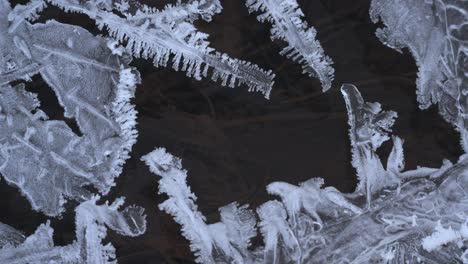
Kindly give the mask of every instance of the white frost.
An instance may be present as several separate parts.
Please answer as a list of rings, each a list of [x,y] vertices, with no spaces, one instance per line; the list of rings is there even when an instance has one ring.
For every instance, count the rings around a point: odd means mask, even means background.
[[[330,89],[334,76],[334,70],[331,65],[333,64],[332,60],[324,54],[324,51],[316,37],[316,30],[312,27],[308,27],[306,22],[303,21],[304,14],[295,0],[246,0],[246,4],[250,12],[260,11],[262,13],[258,17],[259,22],[270,22],[272,25],[271,34],[271,38],[286,41],[289,45],[281,51],[280,54],[289,58],[301,65],[304,73],[312,77],[317,77],[320,81],[324,91]]]

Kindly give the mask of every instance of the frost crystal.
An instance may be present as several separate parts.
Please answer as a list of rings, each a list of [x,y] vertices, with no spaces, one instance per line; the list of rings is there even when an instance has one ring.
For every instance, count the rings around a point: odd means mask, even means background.
[[[205,224],[205,217],[199,212],[195,203],[196,197],[191,191],[186,182],[187,171],[182,168],[181,160],[166,152],[165,148],[159,148],[141,158],[149,167],[152,172],[160,176],[159,187],[159,193],[166,193],[170,198],[158,206],[173,216],[178,223],[182,226],[182,233],[191,243],[191,250],[196,254],[198,263],[239,263],[237,264],[247,263],[244,259],[251,259],[250,254],[247,249],[251,238],[257,234],[254,227],[256,221],[253,213],[244,206],[239,207],[236,203],[220,208],[222,222],[211,224]]]
[[[316,37],[316,30],[312,27],[308,28],[307,23],[303,21],[303,13],[295,0],[246,0],[246,4],[250,12],[259,11],[263,13],[257,17],[260,22],[269,22],[272,24],[271,35],[272,40],[279,39],[287,42],[288,46],[279,53],[302,65],[303,72],[312,77],[317,77],[321,82],[324,91],[330,89],[334,76],[334,70],[331,66],[333,62],[329,57],[325,55],[322,47]]]
[[[0,223],[0,248],[9,247],[15,246],[21,243],[25,240],[25,236],[22,233],[10,226],[2,223]]]
[[[357,171],[359,182],[356,191],[367,195],[367,200],[369,205],[373,193],[385,187],[393,185],[399,182],[396,176],[403,168],[403,156],[402,141],[397,137],[394,138],[394,146],[387,165],[392,170],[388,172],[384,169],[379,156],[375,153],[376,149],[380,147],[382,143],[389,139],[386,132],[390,132],[395,119],[397,116],[396,112],[390,111],[382,111],[380,103],[365,103],[361,95],[354,85],[344,84],[341,90],[346,103],[348,113],[350,129],[349,132],[352,150],[352,165]]]
[[[375,151],[384,141],[390,139],[387,135],[397,113],[381,111],[379,103],[365,103],[356,87],[344,84],[342,90],[347,106],[351,125],[350,133],[353,152],[353,162],[358,170],[360,183],[355,193],[343,194],[331,186],[322,188],[323,179],[313,178],[296,186],[282,182],[275,182],[268,185],[266,190],[271,194],[278,195],[281,199],[266,202],[256,210],[260,221],[256,226],[254,214],[245,206],[239,207],[236,203],[220,208],[221,223],[207,224],[203,215],[199,212],[195,203],[196,199],[186,182],[187,171],[182,168],[181,160],[168,153],[162,148],[157,149],[142,158],[154,173],[160,176],[159,192],[169,195],[169,199],[161,204],[160,208],[171,214],[182,227],[182,233],[189,241],[200,263],[406,263],[459,263],[467,260],[468,251],[462,246],[468,236],[467,219],[468,160],[464,155],[455,165],[445,161],[440,169],[419,167],[415,170],[402,172],[404,163],[402,141],[394,136],[394,147],[390,155],[385,170]],[[251,250],[247,248],[256,233],[257,225],[264,240],[264,246]],[[441,223],[451,228],[442,228]],[[362,199],[364,193],[369,199]]]
[[[68,246],[55,246],[49,222],[38,227],[35,233],[27,237],[10,226],[0,223],[0,263],[28,264],[33,263],[116,263],[115,248],[110,244],[102,245],[108,228],[124,236],[138,236],[146,231],[146,220],[142,208],[134,206],[119,210],[125,200],[121,197],[111,204],[96,205],[99,197],[88,190],[90,186],[102,194],[108,193],[136,141],[136,110],[130,101],[140,80],[139,73],[129,65],[132,56],[151,59],[155,66],[171,66],[198,80],[208,76],[231,87],[242,84],[269,97],[274,75],[250,63],[231,58],[209,47],[208,35],[198,31],[193,23],[199,19],[209,21],[222,10],[220,0],[191,0],[167,6],[160,10],[129,0],[31,0],[12,9],[7,0],[0,0],[0,172],[5,181],[19,188],[34,209],[51,216],[60,215],[68,198],[81,202],[76,208],[76,240]],[[255,211],[233,202],[219,209],[220,222],[209,224],[197,207],[195,195],[187,184],[187,171],[183,169],[181,160],[160,148],[142,157],[152,172],[160,176],[159,191],[169,197],[158,207],[171,215],[182,227],[182,234],[189,240],[197,261],[204,263],[446,263],[468,263],[468,154],[463,155],[455,164],[445,160],[439,169],[421,167],[404,172],[403,140],[396,136],[385,167],[376,151],[388,139],[397,114],[392,111],[383,111],[380,103],[366,103],[355,86],[346,84],[341,88],[348,114],[353,166],[356,170],[359,183],[354,193],[344,194],[332,187],[325,187],[323,178],[312,178],[297,185],[281,182],[270,183],[266,188],[268,193],[279,198],[260,205]],[[468,151],[467,49],[468,2],[460,0],[372,0],[370,14],[374,22],[382,21],[386,27],[377,31],[377,36],[387,45],[395,49],[408,48],[416,60],[419,70],[417,93],[421,109],[437,103],[442,116],[456,127],[461,135],[463,148]],[[271,38],[287,41],[288,45],[280,53],[301,64],[305,73],[319,78],[325,91],[331,87],[334,72],[331,59],[326,56],[316,37],[316,31],[303,21],[303,14],[295,0],[245,0],[250,12],[259,11],[258,21],[272,23]],[[74,132],[64,121],[52,120],[41,109],[36,95],[26,90],[24,82],[38,74],[52,88],[64,110],[64,118],[75,119],[80,132]],[[66,11],[87,15],[109,38],[95,36],[82,28],[50,20],[44,23],[31,24],[49,4]],[[257,235],[263,238],[263,245],[252,250],[252,241]]]
[[[76,209],[76,239],[72,244],[65,246],[54,246],[53,239],[53,230],[50,226],[49,222],[38,227],[34,234],[26,238],[22,238],[13,245],[1,245],[0,254],[0,263],[28,264],[61,263],[78,264],[115,263],[115,248],[110,244],[103,245],[102,243],[106,236],[107,227],[121,235],[130,236],[138,236],[145,232],[146,228],[146,221],[142,208],[133,206],[128,207],[121,211],[118,210],[124,201],[122,198],[118,199],[112,204],[96,205],[97,197],[94,198],[79,205]],[[6,235],[11,236],[11,231],[2,227],[0,230],[0,238]]]
[[[432,104],[438,103],[440,113],[447,121],[452,123],[460,132],[464,149],[468,151],[468,102],[467,97],[468,78],[467,74],[468,64],[467,24],[468,20],[468,1],[450,0],[427,0],[423,1],[403,0],[372,0],[370,11],[371,18],[375,23],[380,20],[385,24],[385,28],[377,30],[377,35],[384,44],[397,50],[408,48],[411,52],[419,68],[417,84],[417,96],[421,108],[427,108]]]
[[[2,138],[0,148],[1,172],[6,181],[17,186],[32,204],[33,208],[52,216],[59,215],[66,197],[82,201],[90,198],[92,194],[83,187],[90,184],[103,194],[107,193],[114,184],[114,178],[120,174],[125,160],[129,158],[128,154],[136,140],[136,112],[130,102],[139,79],[138,73],[130,68],[107,48],[105,39],[94,36],[82,28],[50,21],[44,24],[30,24],[26,21],[6,27],[7,23],[8,4],[2,1],[0,30],[2,34],[0,45],[0,78],[1,82],[0,111],[3,121],[0,125]],[[76,135],[63,121],[49,120],[46,114],[39,109],[39,103],[34,94],[25,91],[22,85],[12,87],[6,83],[20,79],[27,79],[38,72],[54,91],[64,109],[65,117],[75,119],[83,136]],[[9,14],[28,13],[22,5]]]
[[[100,29],[106,29],[112,37],[125,45],[126,50],[135,56],[153,60],[154,66],[167,66],[169,61],[172,60],[172,66],[176,71],[183,70],[188,76],[199,80],[203,77],[207,77],[211,69],[211,80],[221,80],[223,86],[234,87],[238,84],[246,84],[251,91],[261,91],[268,99],[273,83],[274,74],[263,70],[251,63],[231,58],[226,54],[219,53],[210,48],[207,39],[208,35],[200,32],[193,26],[193,21],[200,17],[209,21],[212,15],[221,11],[221,6],[217,0],[205,1],[190,1],[184,4],[170,5],[160,11],[146,6],[124,1],[117,5],[109,2],[105,4],[101,1],[47,0],[51,4],[57,6],[68,12],[75,12],[85,14],[95,21]],[[122,3],[133,4],[132,8],[137,10],[130,12],[126,8],[122,9]],[[116,10],[123,12],[124,17],[119,16],[111,11]]]
[[[449,244],[447,243],[452,243],[463,240],[468,240],[468,227],[466,223],[461,226],[460,231],[456,231],[451,228],[453,227],[444,228],[439,221],[435,227],[435,231],[432,235],[425,237],[422,241],[422,245],[424,249],[430,252],[434,250],[439,249],[444,245]]]

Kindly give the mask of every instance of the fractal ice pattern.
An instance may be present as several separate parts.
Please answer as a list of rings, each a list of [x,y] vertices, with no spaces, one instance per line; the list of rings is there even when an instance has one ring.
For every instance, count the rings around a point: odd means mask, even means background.
[[[207,39],[208,35],[198,31],[192,23],[199,18],[210,21],[213,14],[221,12],[220,3],[216,0],[194,1],[184,4],[169,5],[165,9],[160,11],[131,1],[118,4],[108,1],[49,0],[49,3],[70,12],[83,13],[95,20],[100,29],[107,29],[111,37],[116,41],[125,42],[125,50],[137,57],[141,57],[153,60],[155,66],[167,66],[168,62],[172,60],[172,67],[176,70],[186,71],[187,76],[199,79],[208,75],[211,68],[211,78],[216,81],[220,79],[223,85],[233,87],[238,83],[247,85],[250,90],[261,91],[268,99],[273,83],[274,74],[270,71],[265,71],[251,63],[231,58],[226,54],[215,52],[213,48],[210,48]],[[118,11],[126,17],[120,17],[112,12],[114,10]],[[170,60],[170,54],[175,56]]]
[[[250,12],[260,11],[262,14],[258,15],[258,20],[262,22],[269,22],[272,24],[271,33],[271,39],[285,40],[289,45],[281,51],[280,54],[292,59],[302,65],[304,73],[317,78],[321,81],[324,92],[330,88],[334,77],[334,69],[331,67],[332,63],[332,59],[325,55],[322,47],[316,38],[316,30],[312,27],[308,27],[306,22],[302,21],[304,16],[296,0],[246,0],[246,4]]]
[[[0,223],[0,263],[30,264],[35,263],[117,263],[116,249],[105,240],[108,229],[123,236],[138,236],[146,232],[144,208],[134,205],[121,209],[125,198],[118,198],[110,204],[100,197],[109,193],[137,141],[137,112],[131,101],[141,80],[138,70],[130,65],[134,57],[149,60],[157,67],[171,67],[197,80],[208,78],[230,87],[245,86],[251,91],[260,91],[268,100],[274,83],[274,73],[251,62],[233,58],[210,47],[207,34],[197,30],[196,21],[213,22],[213,16],[222,13],[221,0],[196,0],[176,1],[160,10],[132,0],[33,0],[14,5],[6,0],[0,0],[0,177],[24,195],[33,209],[50,217],[61,217],[69,200],[75,204],[75,240],[67,245],[55,245],[53,238],[53,226],[49,220],[28,236],[8,225]],[[439,168],[420,167],[405,171],[404,140],[391,132],[398,114],[375,102],[366,102],[357,88],[351,84],[343,84],[341,90],[348,115],[351,161],[359,183],[353,193],[342,193],[334,187],[324,185],[324,179],[313,177],[302,183],[272,182],[266,186],[267,192],[276,198],[254,208],[234,202],[219,208],[220,222],[209,223],[196,204],[197,197],[187,184],[188,172],[182,167],[182,160],[160,147],[140,158],[158,178],[159,193],[167,198],[158,208],[174,217],[199,263],[435,263],[468,263],[468,155],[464,154],[454,163],[443,159]],[[467,92],[468,73],[468,0],[370,0],[370,16],[373,22],[382,22],[384,27],[377,30],[376,35],[386,45],[399,51],[406,48],[411,52],[419,69],[416,85],[418,102],[423,109],[437,103],[441,115],[458,130],[463,151],[468,151],[468,103]],[[331,88],[334,77],[332,62],[320,44],[315,29],[308,26],[296,0],[245,0],[247,11],[260,13],[256,19],[271,24],[271,38],[288,43],[280,53],[301,65],[305,74],[319,79],[324,91]],[[64,121],[50,119],[42,109],[37,95],[26,88],[32,78],[41,78],[54,92],[67,120],[76,121],[77,129]],[[41,22],[41,13],[49,7],[57,7],[64,13],[80,13],[95,22],[99,37],[81,27],[52,20]],[[391,139],[393,146],[386,162],[378,154],[378,148]]]
[[[0,127],[2,138],[0,149],[1,162],[0,171],[6,181],[18,187],[31,203],[32,208],[51,216],[59,215],[67,198],[83,201],[89,199],[93,194],[83,188],[88,185],[95,187],[101,194],[106,194],[114,184],[114,178],[118,176],[132,146],[136,141],[136,112],[130,102],[139,79],[138,73],[128,66],[128,62],[112,54],[105,39],[93,35],[80,27],[48,21],[44,24],[31,24],[25,20],[17,22],[12,14],[20,13],[26,16],[22,6],[8,14],[9,6],[7,2],[1,1],[0,29],[2,36],[0,41],[1,81],[1,91],[0,103],[2,120]],[[38,73],[54,91],[64,109],[65,117],[75,119],[82,135],[77,135],[64,121],[50,120],[42,110],[35,94],[25,91],[24,84],[10,85],[12,81],[26,79]],[[8,28],[9,20],[13,21]]]
[[[455,165],[445,160],[440,168],[419,167],[415,170],[404,171],[403,141],[399,137],[393,136],[393,148],[384,167],[375,150],[389,138],[388,134],[396,117],[396,112],[382,110],[380,103],[366,103],[354,85],[344,84],[341,89],[349,113],[350,136],[353,154],[352,165],[356,168],[359,184],[354,193],[345,194],[332,187],[323,187],[324,179],[314,178],[296,185],[283,182],[272,182],[267,187],[268,193],[276,196],[280,199],[268,201],[255,209],[259,220],[247,205],[240,205],[235,202],[219,209],[221,222],[215,223],[206,223],[206,219],[197,208],[195,195],[187,184],[187,171],[183,169],[180,159],[171,155],[163,148],[158,148],[142,158],[153,173],[160,176],[158,191],[170,197],[158,206],[173,216],[182,227],[182,233],[189,241],[199,263],[468,263],[468,202],[468,159],[464,154]],[[250,241],[260,230],[264,245],[251,250]]]

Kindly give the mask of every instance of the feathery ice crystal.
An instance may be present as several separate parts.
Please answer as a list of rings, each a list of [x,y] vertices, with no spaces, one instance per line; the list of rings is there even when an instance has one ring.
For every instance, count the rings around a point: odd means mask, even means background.
[[[358,90],[353,85],[343,85],[342,89],[349,115],[351,141],[353,152],[353,165],[359,174],[359,186],[353,194],[343,194],[331,186],[323,188],[323,178],[313,178],[296,186],[282,182],[274,182],[267,186],[268,193],[279,196],[280,201],[274,200],[266,202],[257,209],[259,223],[247,205],[239,206],[236,202],[220,208],[221,222],[208,224],[195,204],[196,198],[186,183],[187,171],[182,168],[181,160],[166,152],[165,148],[158,148],[142,158],[153,172],[161,177],[159,181],[159,193],[167,194],[170,198],[161,204],[159,208],[171,214],[182,227],[182,233],[189,241],[199,263],[376,263],[457,263],[465,260],[468,253],[462,244],[467,242],[467,220],[468,160],[463,155],[456,165],[446,161],[441,168],[421,168],[403,172],[403,155],[402,140],[394,136],[394,147],[384,168],[375,150],[388,138],[387,134],[396,116],[394,112],[382,112],[379,103],[365,103]],[[264,246],[249,251],[250,239],[256,235],[257,225],[264,240]]]
[[[154,66],[167,66],[169,61],[172,60],[172,67],[176,70],[183,70],[188,76],[199,80],[203,77],[207,77],[211,68],[211,78],[215,81],[220,79],[223,86],[228,85],[233,88],[237,84],[246,84],[250,90],[261,91],[268,99],[273,83],[274,74],[270,71],[265,71],[251,63],[231,58],[226,54],[216,52],[209,45],[207,39],[208,35],[198,31],[192,23],[199,18],[210,21],[213,14],[221,12],[221,6],[218,0],[200,1],[191,1],[174,5],[169,5],[162,11],[129,1],[126,6],[106,1],[49,0],[46,2],[61,8],[67,12],[73,12],[82,13],[94,20],[100,29],[107,29],[111,37],[120,42],[125,44],[126,51],[134,56],[153,60]],[[125,16],[123,18],[112,11],[118,11]]]
[[[7,182],[17,187],[36,210],[50,216],[60,216],[67,200],[72,199],[81,203],[75,208],[76,240],[68,246],[55,246],[52,238],[53,230],[48,222],[38,227],[35,233],[27,237],[10,226],[0,223],[0,263],[116,263],[115,248],[110,244],[102,245],[108,228],[126,236],[142,235],[147,227],[142,207],[132,206],[119,210],[125,198],[120,198],[111,204],[96,205],[100,197],[87,189],[90,185],[105,196],[114,184],[137,138],[135,109],[131,102],[140,79],[138,71],[129,66],[133,57],[153,60],[154,66],[171,66],[198,80],[209,77],[231,87],[242,84],[269,97],[275,75],[251,63],[232,58],[209,47],[208,35],[197,30],[193,23],[199,19],[209,21],[222,10],[220,0],[187,0],[158,10],[131,0],[33,0],[12,9],[8,0],[0,0],[0,173]],[[158,207],[171,215],[182,227],[182,233],[190,242],[197,261],[205,263],[468,263],[468,196],[468,159],[465,153],[455,165],[445,160],[440,168],[421,167],[404,172],[403,140],[393,135],[393,146],[385,167],[376,151],[388,139],[397,114],[392,111],[382,111],[380,103],[366,103],[355,86],[346,83],[341,89],[348,113],[352,160],[359,182],[355,192],[346,195],[331,187],[324,187],[324,179],[312,178],[297,185],[275,181],[266,187],[268,193],[279,198],[260,205],[255,211],[235,202],[220,208],[220,222],[210,224],[197,208],[195,195],[187,184],[187,174],[180,159],[159,148],[141,158],[159,177],[159,191],[169,197]],[[468,151],[467,112],[467,0],[372,0],[370,14],[374,22],[382,21],[386,27],[377,31],[377,36],[387,45],[395,49],[409,48],[419,67],[417,93],[421,109],[437,103],[442,116],[454,125],[461,135],[462,146]],[[271,38],[283,40],[289,44],[280,53],[301,64],[305,73],[319,78],[324,91],[331,87],[334,73],[332,62],[316,39],[316,31],[303,21],[303,14],[295,0],[245,0],[250,12],[259,11],[258,21],[272,23]],[[38,75],[54,90],[66,118],[75,119],[80,132],[74,132],[64,121],[52,120],[42,111],[36,94],[26,91],[24,83]],[[44,23],[33,23],[47,6],[56,6],[64,11],[87,15],[106,36],[95,36],[83,28],[50,20]],[[259,234],[263,237],[264,245],[252,250],[250,241]]]
[[[61,214],[66,197],[81,201],[88,199],[93,195],[83,187],[92,184],[101,194],[106,194],[114,184],[114,178],[119,175],[137,136],[136,126],[136,111],[129,101],[134,95],[136,84],[140,81],[138,72],[128,66],[128,62],[113,54],[107,46],[107,40],[94,36],[80,27],[49,21],[44,24],[31,24],[27,21],[8,23],[9,15],[21,13],[23,18],[27,12],[19,7],[10,13],[9,4],[2,0],[0,4],[0,32],[2,36],[0,43],[0,67],[1,92],[0,103],[2,120],[0,127],[2,138],[0,172],[9,183],[18,187],[31,203],[34,209],[52,216]],[[64,121],[49,120],[46,114],[39,109],[40,104],[35,94],[25,91],[22,83],[13,87],[8,83],[17,80],[26,79],[38,73],[55,92],[67,118],[74,118],[82,135],[76,135]]]
[[[250,12],[260,11],[262,13],[257,17],[260,22],[269,22],[272,24],[271,33],[271,40],[279,39],[287,42],[288,46],[279,53],[285,56],[300,64],[303,69],[303,73],[307,74],[312,77],[317,77],[321,82],[324,91],[330,89],[334,76],[334,70],[331,66],[333,62],[329,57],[325,55],[322,47],[316,37],[316,30],[312,27],[308,28],[307,23],[303,21],[304,14],[295,0],[246,0],[246,4]]]

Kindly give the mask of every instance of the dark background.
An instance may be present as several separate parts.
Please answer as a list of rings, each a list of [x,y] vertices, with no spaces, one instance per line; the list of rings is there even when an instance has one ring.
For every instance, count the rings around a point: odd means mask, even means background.
[[[319,39],[326,53],[334,60],[335,80],[329,92],[322,93],[319,81],[301,74],[301,67],[278,54],[284,43],[270,41],[269,25],[258,22],[255,15],[249,15],[243,1],[224,0],[222,13],[215,16],[211,23],[196,23],[200,30],[210,34],[211,46],[234,57],[253,62],[265,69],[271,69],[277,74],[270,100],[265,100],[260,93],[248,93],[246,87],[226,88],[209,80],[198,81],[187,78],[183,72],[176,72],[168,68],[154,68],[152,64],[143,60],[136,60],[132,63],[140,70],[143,79],[134,101],[139,112],[138,121],[139,138],[116,186],[105,199],[112,200],[116,197],[125,196],[128,204],[137,204],[146,208],[148,227],[146,234],[136,238],[123,237],[109,231],[108,239],[117,249],[118,263],[192,263],[193,259],[186,240],[181,236],[179,227],[172,218],[157,207],[166,197],[157,194],[157,177],[149,172],[139,158],[157,147],[166,147],[168,151],[182,159],[184,167],[189,171],[188,180],[193,192],[197,195],[199,208],[211,223],[219,220],[217,208],[235,201],[255,207],[272,198],[265,193],[265,185],[274,181],[285,181],[296,184],[312,177],[324,177],[325,183],[345,192],[352,192],[356,184],[355,172],[350,163],[350,152],[346,109],[339,89],[342,83],[352,83],[358,87],[366,101],[379,101],[385,109],[397,111],[399,115],[393,133],[405,139],[406,169],[414,169],[417,165],[438,167],[444,157],[454,161],[461,153],[456,132],[438,116],[436,107],[421,111],[417,105],[415,92],[416,68],[414,61],[407,51],[401,54],[383,45],[374,35],[377,25],[372,24],[368,16],[369,0],[303,0],[298,1],[309,24],[317,29]],[[10,225],[29,234],[48,219],[40,213],[32,212],[29,204],[16,188],[1,181],[0,221]],[[54,94],[38,76],[28,86],[28,90],[39,93],[43,110],[53,119],[61,119],[73,126],[73,120],[66,120]],[[58,245],[68,244],[75,238],[73,209],[76,203],[70,202],[66,212],[60,219],[52,219],[52,226],[55,230],[54,239]],[[65,14],[56,8],[47,8],[38,22],[53,18],[62,22],[79,25],[99,34],[92,21],[85,16]],[[392,144],[388,142],[378,151],[385,160]],[[146,0],[147,4],[159,7],[170,1],[158,1]]]

